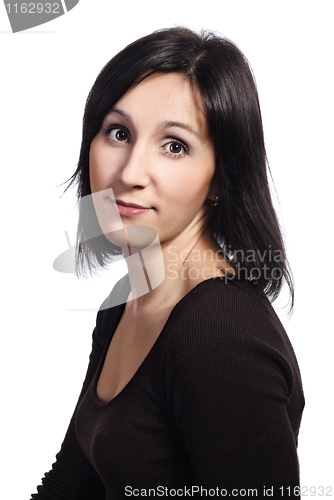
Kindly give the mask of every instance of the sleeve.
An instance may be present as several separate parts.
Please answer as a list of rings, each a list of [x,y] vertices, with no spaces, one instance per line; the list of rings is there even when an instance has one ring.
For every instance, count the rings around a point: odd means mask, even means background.
[[[183,438],[198,484],[207,488],[222,488],[227,490],[227,496],[240,497],[234,492],[244,489],[250,496],[282,498],[282,493],[299,486],[299,469],[296,448],[296,441],[289,417],[288,406],[293,389],[293,371],[290,364],[277,346],[279,335],[269,320],[262,299],[255,297],[242,302],[241,292],[236,291],[234,300],[213,296],[208,300],[198,294],[198,300],[187,301],[187,312],[180,311],[173,324],[173,332],[162,363],[162,375],[165,380],[165,400]],[[273,494],[263,491],[272,488]],[[249,493],[253,488],[257,493]],[[299,498],[297,488],[295,498]]]
[[[41,485],[37,487],[38,493],[32,495],[32,499],[37,500],[90,500],[94,497],[94,500],[105,499],[104,485],[93,467],[86,457],[77,441],[74,426],[76,409],[70,422],[66,435],[59,452],[56,456],[56,462],[52,465],[52,470],[45,474]],[[76,408],[85,392],[94,374],[102,353],[103,347],[103,341],[101,329],[99,325],[99,316],[103,313],[99,312],[97,318],[97,323],[93,333],[93,342],[88,369],[86,375]]]
[[[96,327],[93,332],[92,350],[90,355],[88,368],[81,392],[76,407],[60,450],[56,456],[56,460],[51,469],[42,480],[42,484],[37,487],[38,493],[32,494],[31,498],[35,500],[105,500],[105,489],[102,481],[94,468],[83,452],[77,440],[75,430],[75,420],[77,408],[93,377],[101,357],[106,341],[106,332],[110,331],[113,322],[117,320],[121,312],[120,305],[125,303],[130,291],[129,275],[125,275],[115,286],[101,307],[97,315]]]

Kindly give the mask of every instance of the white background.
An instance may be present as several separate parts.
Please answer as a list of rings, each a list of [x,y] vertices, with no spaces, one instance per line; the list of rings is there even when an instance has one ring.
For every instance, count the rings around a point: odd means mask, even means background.
[[[0,39],[1,61],[0,99],[1,175],[1,346],[1,450],[4,461],[2,467],[1,496],[7,500],[28,498],[53,462],[66,430],[84,377],[91,345],[91,335],[95,322],[95,312],[69,312],[71,308],[97,308],[124,269],[118,267],[105,290],[72,276],[55,272],[52,267],[53,260],[68,247],[63,231],[68,231],[73,244],[75,236],[75,197],[73,189],[61,198],[62,188],[56,187],[71,176],[78,160],[81,136],[81,121],[86,97],[98,73],[107,61],[128,43],[159,28],[181,24],[197,30],[206,28],[220,32],[235,42],[249,59],[257,80],[263,117],[267,152],[280,203],[279,215],[284,228],[288,254],[295,278],[296,292],[295,313],[289,321],[283,309],[278,310],[297,354],[304,384],[306,404],[299,437],[301,484],[307,486],[333,486],[333,331],[332,310],[333,240],[332,236],[333,162],[333,71],[332,1],[302,1],[220,0],[216,2],[128,0],[124,2],[80,0],[79,4],[67,14],[49,23],[21,33],[12,34],[4,6],[0,4]]]

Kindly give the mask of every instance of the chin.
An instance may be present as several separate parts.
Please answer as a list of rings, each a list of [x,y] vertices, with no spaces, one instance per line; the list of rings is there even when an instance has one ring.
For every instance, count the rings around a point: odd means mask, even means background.
[[[127,253],[129,250],[131,254],[136,253],[147,248],[148,247],[154,245],[160,245],[160,243],[157,231],[154,228],[146,226],[140,226],[124,225],[124,228],[120,230],[104,232],[104,234],[109,241],[113,244],[121,247]]]

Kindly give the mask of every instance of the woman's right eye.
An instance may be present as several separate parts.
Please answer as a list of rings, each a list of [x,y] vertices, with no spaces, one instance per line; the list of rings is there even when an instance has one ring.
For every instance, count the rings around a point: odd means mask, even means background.
[[[112,126],[109,127],[103,130],[104,134],[107,135],[108,139],[112,142],[128,142],[129,140],[129,134],[122,128]]]

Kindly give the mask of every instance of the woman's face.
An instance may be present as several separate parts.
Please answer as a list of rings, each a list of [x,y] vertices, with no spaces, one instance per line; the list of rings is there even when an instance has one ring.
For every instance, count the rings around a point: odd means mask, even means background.
[[[215,199],[216,194],[212,181],[215,170],[215,160],[214,149],[208,135],[203,103],[199,93],[193,90],[185,77],[177,72],[168,74],[153,74],[126,93],[105,117],[101,129],[92,142],[90,150],[90,180],[92,193],[112,189],[116,203],[106,194],[102,199],[104,217],[97,211],[99,222],[104,233],[109,233],[120,228],[113,220],[113,214],[119,214],[124,226],[149,226],[157,231],[161,244],[186,244],[204,225],[210,212],[210,199]]]

